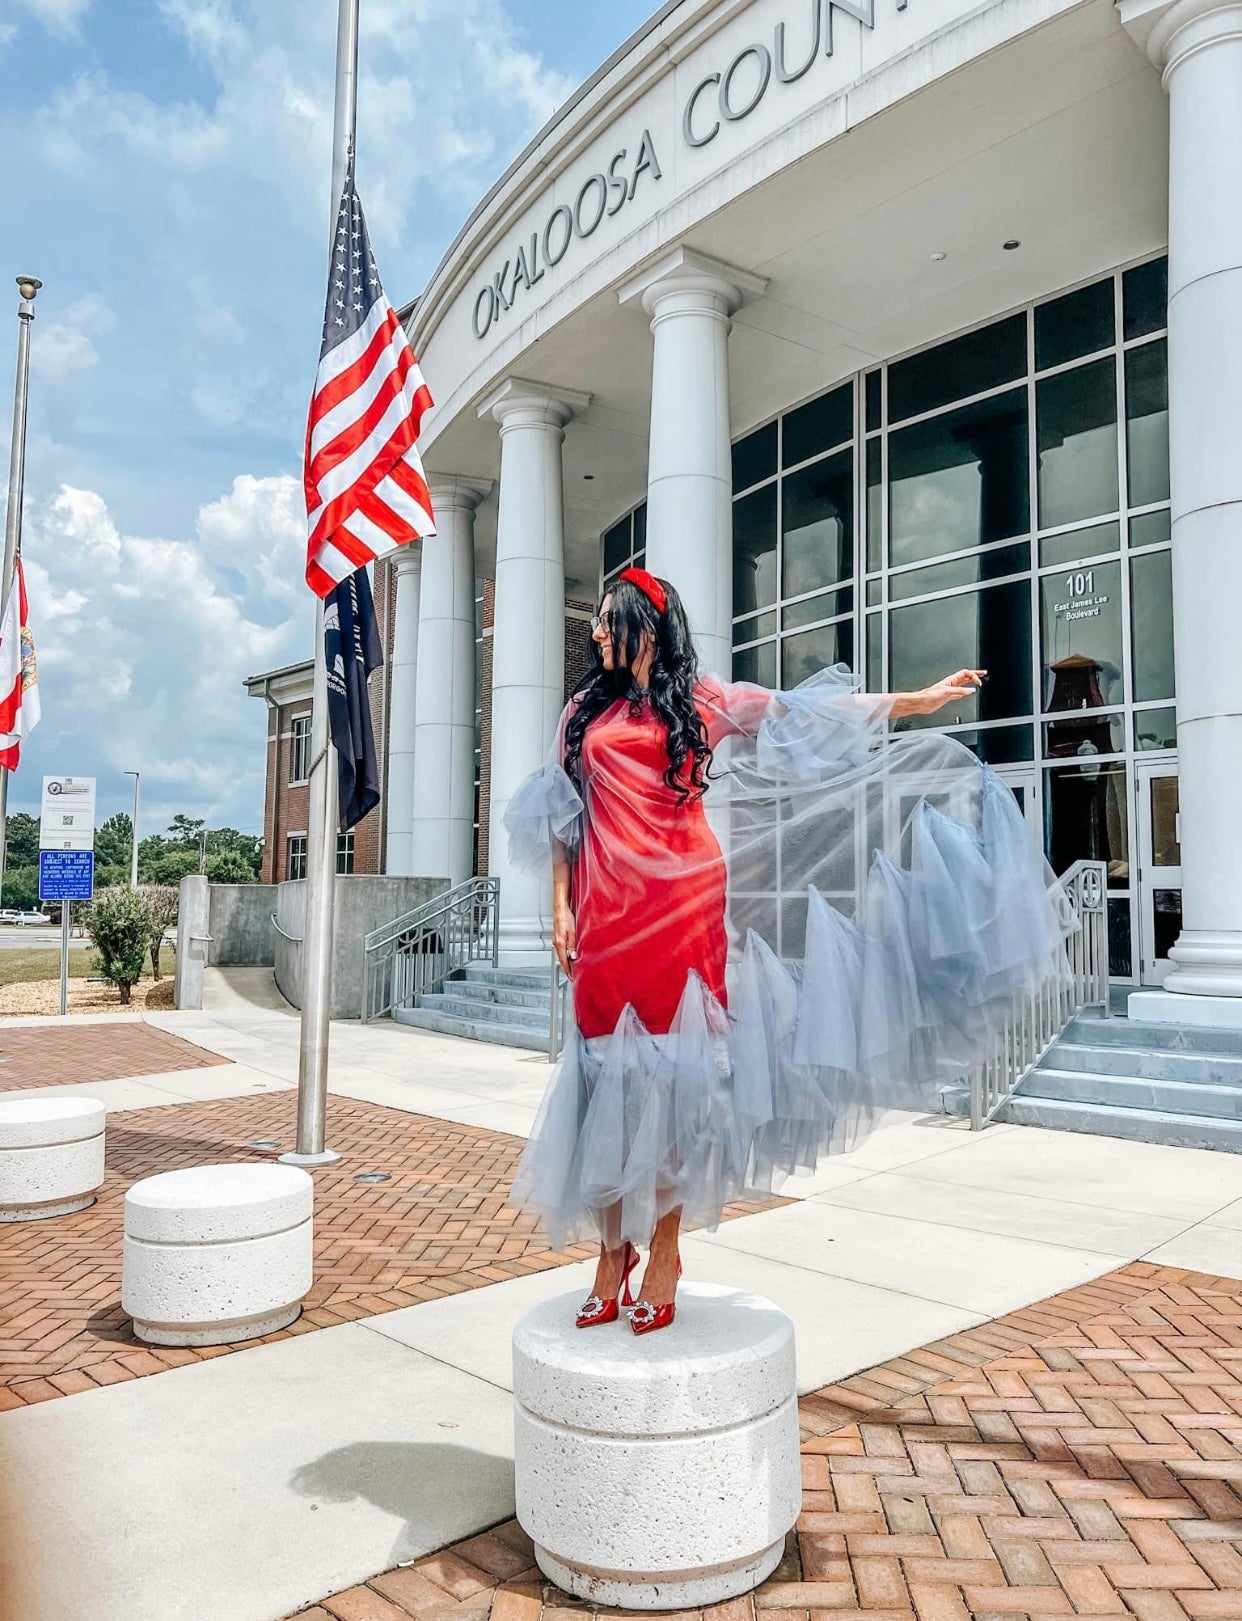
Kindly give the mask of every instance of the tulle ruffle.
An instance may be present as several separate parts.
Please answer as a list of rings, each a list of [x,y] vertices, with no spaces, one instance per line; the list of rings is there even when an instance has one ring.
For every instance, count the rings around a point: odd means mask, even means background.
[[[559,763],[550,762],[525,779],[506,810],[504,818],[511,863],[521,871],[543,878],[550,871],[554,843],[560,843],[572,856],[580,841],[583,803],[572,782]]]

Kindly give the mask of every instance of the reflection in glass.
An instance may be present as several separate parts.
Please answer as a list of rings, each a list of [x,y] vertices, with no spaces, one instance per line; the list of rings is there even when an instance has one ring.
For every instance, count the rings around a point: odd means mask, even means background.
[[[1087,760],[1103,755],[1123,753],[1125,749],[1125,719],[1122,713],[1103,714],[1090,710],[1072,712],[1063,719],[1045,723],[1045,755],[1052,758],[1081,758]]]
[[[874,693],[879,693],[885,690],[883,671],[882,614],[867,615],[866,626],[867,649],[866,670],[866,691]]]
[[[882,420],[882,372],[878,370],[867,374],[865,381],[865,431],[870,432],[880,429]]]
[[[1016,545],[976,552],[966,557],[890,575],[889,584],[890,600],[900,600],[966,585],[984,583],[1030,569],[1030,544],[1024,541]]]
[[[868,572],[878,570],[882,565],[883,537],[882,533],[883,499],[881,440],[873,439],[866,445],[866,516],[867,532],[866,537],[867,565]]]
[[[868,607],[878,606],[882,600],[882,581],[878,579],[869,579],[866,583],[866,602]]]
[[[633,513],[634,534],[633,545],[637,563],[639,554],[645,553],[647,534],[647,518],[648,512],[647,503],[643,502]]]
[[[782,463],[787,469],[852,440],[854,429],[853,385],[851,381],[787,414],[783,422]]]
[[[777,469],[777,425],[774,421],[737,441],[732,448],[732,491],[736,494],[774,475]]]
[[[790,604],[783,609],[782,628],[786,631],[800,628],[842,614],[851,612],[853,607],[853,586],[838,591],[825,593]]]
[[[1095,764],[1088,762],[1048,770],[1045,803],[1047,855],[1055,871],[1061,875],[1078,860],[1104,861],[1107,865],[1109,888],[1126,888],[1129,882],[1127,774],[1124,763]]]
[[[1042,537],[1039,544],[1041,566],[1077,564],[1097,557],[1117,552],[1120,548],[1120,524],[1114,521],[1102,524]]]
[[[1171,749],[1177,746],[1176,725],[1176,708],[1172,706],[1140,711],[1134,715],[1135,748],[1139,750],[1156,750]]]
[[[1026,390],[1015,390],[889,435],[890,525],[890,566],[917,562],[1026,533],[1029,527],[1027,409]]]
[[[1025,314],[1017,314],[888,366],[888,407],[890,423],[919,415],[1017,379],[1027,371],[1027,322]]]
[[[1153,895],[1154,950],[1157,960],[1168,958],[1182,931],[1183,920],[1182,893],[1180,889],[1155,889]]]
[[[931,717],[913,717],[898,723],[902,729],[1014,718],[1032,713],[1030,585],[1021,580],[951,597],[912,604],[890,613],[890,659],[891,691],[916,691],[963,667],[985,668],[989,673],[981,692]]]
[[[773,610],[735,622],[733,629],[733,646],[737,647],[775,634],[777,615]]]
[[[1030,725],[979,728],[951,733],[981,760],[994,766],[1026,762],[1034,759],[1034,733]]]
[[[607,576],[628,565],[631,554],[631,526],[629,516],[606,532],[603,538],[604,572]]]
[[[785,478],[783,485],[783,513],[784,533],[782,593],[786,596],[794,596],[853,577],[853,509],[854,495],[852,450],[845,450]]]
[[[853,666],[853,620],[848,619],[782,638],[782,687],[788,690],[823,669],[838,663]]]
[[[1039,517],[1040,528],[1056,527],[1118,509],[1116,374],[1112,357],[1044,379],[1037,384],[1037,417]]]
[[[1110,975],[1115,978],[1130,978],[1132,973],[1131,914],[1129,897],[1116,897],[1108,900],[1108,942]]]
[[[1159,511],[1142,514],[1131,519],[1130,526],[1130,546],[1134,548],[1170,542],[1171,536],[1171,511],[1166,508]]]
[[[1163,329],[1167,324],[1167,259],[1163,257],[1126,271],[1123,276],[1123,333],[1126,342]]]
[[[1163,339],[1126,352],[1125,356],[1129,505],[1143,506],[1170,498],[1167,345]]]
[[[1074,360],[1113,346],[1115,340],[1114,283],[1111,277],[1037,307],[1035,311],[1035,339],[1036,369],[1042,370]]]
[[[1123,702],[1124,693],[1120,679],[1122,665],[1121,563],[1110,562],[1046,576],[1041,579],[1041,623],[1044,708],[1049,711],[1093,709]]]
[[[1175,697],[1171,567],[1171,551],[1143,553],[1131,559],[1132,648],[1134,671],[1134,701],[1139,702]]]
[[[1179,795],[1179,777],[1175,774],[1149,778],[1151,837],[1150,862],[1155,867],[1176,867],[1181,865],[1181,850],[1178,829]]]
[[[774,640],[733,653],[733,679],[739,681],[748,681],[772,689],[777,688],[777,644]]]
[[[775,602],[777,593],[776,567],[777,545],[776,520],[777,496],[775,485],[770,485],[733,503],[733,610],[735,615],[744,615]]]

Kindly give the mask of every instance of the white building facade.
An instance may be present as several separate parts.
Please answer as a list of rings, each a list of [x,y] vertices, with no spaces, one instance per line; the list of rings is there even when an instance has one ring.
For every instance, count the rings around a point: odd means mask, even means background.
[[[475,837],[476,576],[494,580],[488,821],[496,831],[515,786],[545,757],[564,698],[565,602],[590,602],[631,559],[674,581],[684,597],[706,666],[776,687],[843,659],[875,690],[914,688],[964,664],[990,670],[982,695],[942,721],[1007,779],[1060,871],[1084,856],[1107,861],[1113,975],[1150,989],[1143,1016],[1242,1024],[1242,852],[1234,791],[1242,781],[1242,303],[1242,9],[1223,0],[671,0],[565,106],[474,211],[407,321],[436,402],[423,442],[440,531],[399,574],[389,733],[388,871],[469,878]],[[489,867],[502,881],[502,948],[514,959],[546,960],[549,904],[544,886],[510,870],[493,831]],[[787,956],[798,954],[805,901],[773,889],[746,904]]]

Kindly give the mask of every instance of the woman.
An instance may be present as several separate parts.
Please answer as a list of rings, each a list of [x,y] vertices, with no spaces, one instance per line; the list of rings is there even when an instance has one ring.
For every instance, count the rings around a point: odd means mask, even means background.
[[[630,568],[604,598],[592,625],[596,660],[563,714],[552,758],[517,793],[506,816],[512,859],[528,871],[553,871],[553,945],[572,986],[574,1025],[518,1172],[514,1196],[539,1211],[558,1247],[595,1231],[601,1242],[594,1291],[577,1317],[581,1328],[615,1321],[626,1306],[634,1333],[652,1332],[673,1322],[682,1224],[715,1226],[726,1203],[855,1140],[883,1108],[920,1106],[982,1056],[1010,1004],[1055,972],[1066,923],[1048,894],[1049,873],[1006,787],[956,741],[923,731],[885,738],[885,720],[933,713],[976,692],[986,672],[965,669],[918,693],[864,696],[845,667],[825,671],[787,694],[699,674],[685,612],[671,584]],[[651,1247],[637,1307],[628,1288],[640,1241]]]

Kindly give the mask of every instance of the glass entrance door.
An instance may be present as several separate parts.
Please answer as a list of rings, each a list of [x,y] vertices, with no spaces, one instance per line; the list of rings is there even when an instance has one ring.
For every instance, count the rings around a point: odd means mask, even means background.
[[[1173,967],[1169,954],[1182,929],[1182,901],[1180,855],[1180,826],[1177,767],[1171,764],[1150,764],[1136,761],[1136,789],[1138,808],[1139,898],[1141,942],[1141,983],[1159,986]]]
[[[1013,793],[1028,825],[1038,841],[1040,837],[1040,825],[1036,800],[1036,771],[1034,766],[1011,766],[994,768]]]

